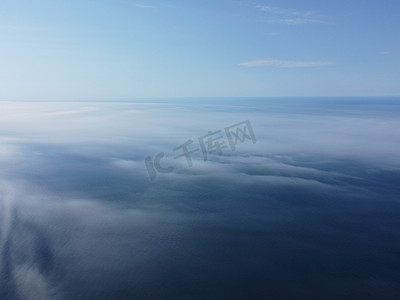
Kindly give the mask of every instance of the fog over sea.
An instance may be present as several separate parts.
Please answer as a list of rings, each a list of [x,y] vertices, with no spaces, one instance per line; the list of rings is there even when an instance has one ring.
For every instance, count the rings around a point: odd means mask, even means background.
[[[170,99],[110,102],[0,102],[0,300],[48,299],[400,299],[400,98],[323,98]],[[190,154],[186,157],[182,147],[185,143]]]

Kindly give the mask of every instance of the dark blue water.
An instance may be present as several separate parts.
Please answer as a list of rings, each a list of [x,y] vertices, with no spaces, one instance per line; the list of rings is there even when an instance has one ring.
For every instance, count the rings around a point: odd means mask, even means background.
[[[251,98],[246,99],[187,99],[105,103],[95,102],[50,103],[46,102],[2,102],[0,116],[0,224],[1,228],[0,299],[400,299],[400,98]],[[236,140],[235,150],[231,149],[225,129],[248,120],[257,142],[247,138]],[[145,157],[155,158],[161,152],[160,168],[173,167],[172,171],[163,173],[154,165],[156,175],[152,181],[145,163]],[[174,149],[192,140],[187,150],[199,149],[191,154],[192,166]],[[211,142],[205,139],[207,159],[205,161],[199,138],[211,133]],[[224,142],[219,154],[214,141]]]

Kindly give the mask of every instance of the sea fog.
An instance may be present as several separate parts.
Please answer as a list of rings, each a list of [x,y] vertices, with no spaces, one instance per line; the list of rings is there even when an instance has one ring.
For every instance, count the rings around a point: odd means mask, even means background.
[[[0,102],[0,299],[290,299],[398,299],[400,295],[400,107],[399,98],[268,98],[228,99],[181,99],[114,102]],[[190,155],[183,155],[185,143]]]

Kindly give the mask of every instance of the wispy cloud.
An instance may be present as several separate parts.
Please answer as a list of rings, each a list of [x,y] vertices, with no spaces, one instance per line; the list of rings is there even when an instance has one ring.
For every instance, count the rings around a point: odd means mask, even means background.
[[[390,51],[384,51],[380,53],[383,55],[389,55],[393,53]]]
[[[240,66],[249,67],[269,67],[290,68],[315,67],[318,67],[325,66],[333,64],[332,62],[326,61],[296,61],[282,60],[270,59],[266,59],[264,60],[259,60],[244,62],[239,64]]]
[[[255,7],[263,12],[267,14],[270,22],[286,24],[292,24],[294,25],[299,24],[322,23],[322,21],[318,15],[313,11],[307,11],[291,10],[268,6],[259,5]]]
[[[127,0],[123,0],[120,2],[135,8],[146,9],[153,9],[158,8],[155,5],[139,3],[137,2]]]
[[[146,9],[155,8],[155,6],[151,5],[146,5],[138,3],[136,3],[132,5],[138,8],[142,8]]]

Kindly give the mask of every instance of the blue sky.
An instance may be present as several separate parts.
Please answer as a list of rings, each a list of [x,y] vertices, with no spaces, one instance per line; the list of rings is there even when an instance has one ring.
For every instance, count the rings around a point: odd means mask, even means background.
[[[110,100],[173,97],[234,97],[257,96],[355,96],[400,95],[400,41],[400,3],[394,0],[302,1],[287,0],[273,1],[220,1],[84,0],[12,0],[0,1],[0,100]]]

